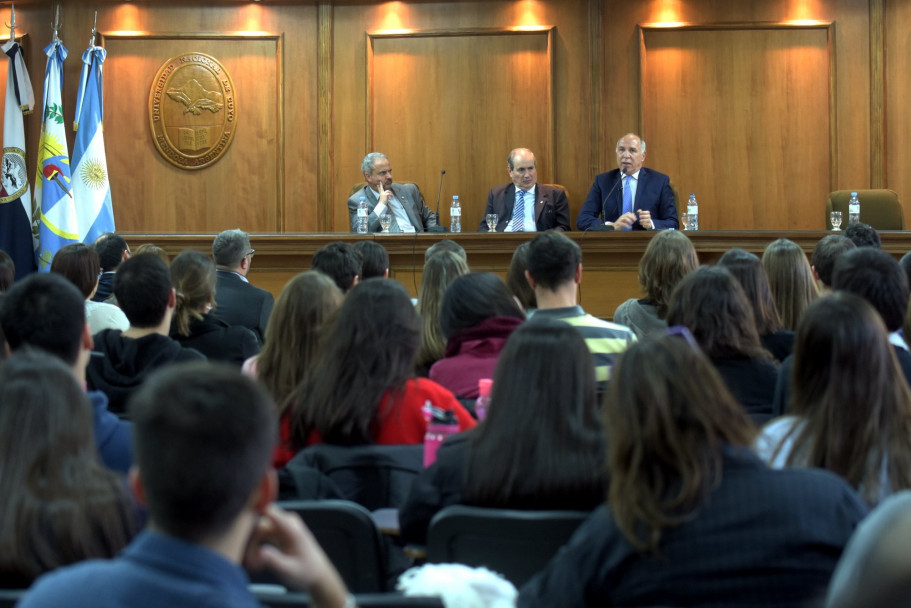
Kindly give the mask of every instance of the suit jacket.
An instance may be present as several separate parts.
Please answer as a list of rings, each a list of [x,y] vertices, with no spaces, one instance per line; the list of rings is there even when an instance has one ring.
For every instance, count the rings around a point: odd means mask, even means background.
[[[246,282],[233,271],[217,270],[216,297],[216,307],[212,315],[230,325],[239,325],[249,328],[256,334],[258,341],[262,344],[265,331],[274,303],[274,299],[271,293]]]
[[[565,191],[561,188],[537,184],[535,193],[537,200],[534,207],[534,215],[537,231],[544,231],[551,229],[562,231],[570,231],[569,206]],[[513,182],[490,190],[488,197],[487,205],[479,226],[478,232],[487,232],[486,215],[495,212],[498,216],[496,231],[503,232],[512,217],[516,194],[516,188]]]
[[[633,204],[634,210],[646,210],[650,212],[655,229],[679,228],[678,215],[668,175],[643,167],[639,173],[636,194]],[[618,185],[621,176],[619,168],[597,175],[577,219],[577,226],[581,231],[608,221],[616,221],[622,214],[622,184]],[[634,230],[644,230],[638,220],[632,225]]]
[[[391,189],[397,200],[401,202],[406,213],[417,232],[424,232],[429,228],[438,225],[438,218],[425,203],[422,195],[417,185],[409,183],[405,184],[393,183]],[[351,232],[357,232],[357,208],[361,197],[365,197],[368,207],[368,232],[377,232],[381,231],[379,216],[373,212],[379,201],[379,196],[368,184],[354,194],[348,200],[350,227]],[[390,231],[396,231],[393,226]]]

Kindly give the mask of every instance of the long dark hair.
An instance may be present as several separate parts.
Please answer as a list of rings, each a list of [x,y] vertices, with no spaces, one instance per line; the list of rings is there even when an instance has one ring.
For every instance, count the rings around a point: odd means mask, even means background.
[[[818,295],[818,287],[812,274],[812,270],[805,254],[797,244],[787,239],[782,238],[774,241],[767,246],[761,258],[784,329],[795,330],[799,320],[808,306]]]
[[[723,449],[727,446],[749,448],[755,435],[755,428],[745,412],[727,389],[714,367],[701,353],[678,336],[667,336],[633,344],[622,355],[612,371],[611,383],[605,397],[604,416],[608,448],[608,471],[611,480],[608,501],[620,531],[638,551],[658,551],[663,529],[684,523],[703,504],[712,490],[722,483]]]
[[[461,332],[472,328],[489,318],[500,316],[512,317],[522,320],[526,319],[524,313],[499,276],[488,272],[474,272],[455,278],[446,290],[443,297],[439,320],[443,336],[449,340]]]
[[[581,335],[571,326],[561,321],[540,318],[527,321],[511,335],[500,357],[495,375],[490,408],[486,420],[473,433],[464,471],[463,494],[468,503],[492,506],[505,505],[517,497],[552,496],[589,490],[596,501],[605,497],[604,442],[598,415],[594,369],[590,353]]]
[[[347,294],[338,314],[336,321],[316,364],[310,367],[294,394],[292,416],[292,445],[300,448],[307,445],[311,432],[317,431],[326,443],[348,445],[373,444],[373,429],[381,399],[389,391],[393,392],[393,410],[396,398],[413,372],[421,334],[421,321],[405,288],[395,281],[373,278],[359,283]]]
[[[748,300],[752,306],[757,332],[761,336],[775,333],[782,329],[782,322],[776,306],[766,274],[759,257],[754,254],[739,248],[734,248],[724,253],[718,262],[719,266],[727,269],[739,282]]]
[[[122,481],[99,463],[93,438],[91,405],[67,366],[53,356],[35,351],[21,350],[0,365],[0,460],[3,464],[0,480],[0,570],[8,583],[26,585],[44,572],[85,559],[113,557],[127,544],[135,532],[132,505]]]

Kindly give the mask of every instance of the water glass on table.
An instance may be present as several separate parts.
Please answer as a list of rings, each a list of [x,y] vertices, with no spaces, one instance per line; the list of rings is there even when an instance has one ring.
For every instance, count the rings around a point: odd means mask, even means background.
[[[832,231],[839,231],[842,220],[842,211],[832,211],[829,218],[832,226]]]
[[[496,213],[486,214],[486,221],[488,228],[490,232],[494,232],[496,228],[498,221],[498,216]]]
[[[388,233],[393,219],[392,214],[387,212],[380,215],[380,225],[383,233]]]

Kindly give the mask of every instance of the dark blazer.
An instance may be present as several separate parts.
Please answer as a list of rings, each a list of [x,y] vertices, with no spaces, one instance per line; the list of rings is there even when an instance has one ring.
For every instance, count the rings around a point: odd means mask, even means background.
[[[412,224],[417,232],[423,232],[430,228],[438,225],[438,219],[435,214],[425,203],[422,195],[416,184],[410,183],[393,183],[390,189],[401,203]],[[353,194],[348,200],[350,231],[356,233],[358,224],[357,209],[361,197],[365,197],[368,207],[368,232],[377,232],[381,230],[379,216],[373,212],[379,201],[379,196],[369,185],[365,186]],[[390,229],[395,232],[395,227]]]
[[[217,270],[216,297],[216,307],[212,314],[229,325],[240,325],[252,329],[261,345],[274,302],[271,292],[258,288],[247,282],[234,272],[223,270]]]
[[[639,171],[636,194],[633,204],[634,210],[646,210],[650,212],[655,229],[679,228],[678,215],[668,175],[643,167]],[[584,230],[607,221],[616,221],[622,213],[622,184],[617,185],[621,177],[619,168],[597,175],[577,219],[577,229]],[[637,220],[631,227],[635,230],[644,230]]]
[[[537,231],[544,231],[551,229],[562,231],[570,231],[569,206],[565,191],[561,188],[537,184],[535,193],[537,198],[534,209],[534,215]],[[486,215],[495,212],[498,216],[496,231],[503,232],[511,219],[515,203],[516,189],[514,184],[510,183],[490,190],[485,211],[478,228],[479,232],[487,232]]]

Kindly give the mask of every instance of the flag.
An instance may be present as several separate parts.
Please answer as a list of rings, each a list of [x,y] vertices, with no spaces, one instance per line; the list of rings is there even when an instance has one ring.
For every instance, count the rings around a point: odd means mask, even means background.
[[[8,253],[13,260],[16,270],[16,281],[35,270],[34,250],[32,202],[29,183],[27,177],[23,113],[30,113],[34,106],[34,96],[29,77],[26,70],[20,45],[12,40],[1,46],[8,59],[8,73],[6,89],[3,140],[3,156],[0,162],[0,249]]]
[[[76,211],[70,181],[70,168],[62,104],[63,62],[67,55],[67,49],[60,40],[55,40],[44,49],[48,59],[46,70],[42,118],[35,188],[35,207],[39,214],[39,245],[37,257],[39,271],[48,271],[54,254],[65,245],[79,241]]]
[[[107,51],[101,47],[90,45],[82,55],[83,65],[77,97],[75,129],[76,135],[72,157],[73,175],[72,187],[76,210],[79,240],[86,243],[93,243],[101,234],[115,230],[103,135],[103,109],[102,70]]]

